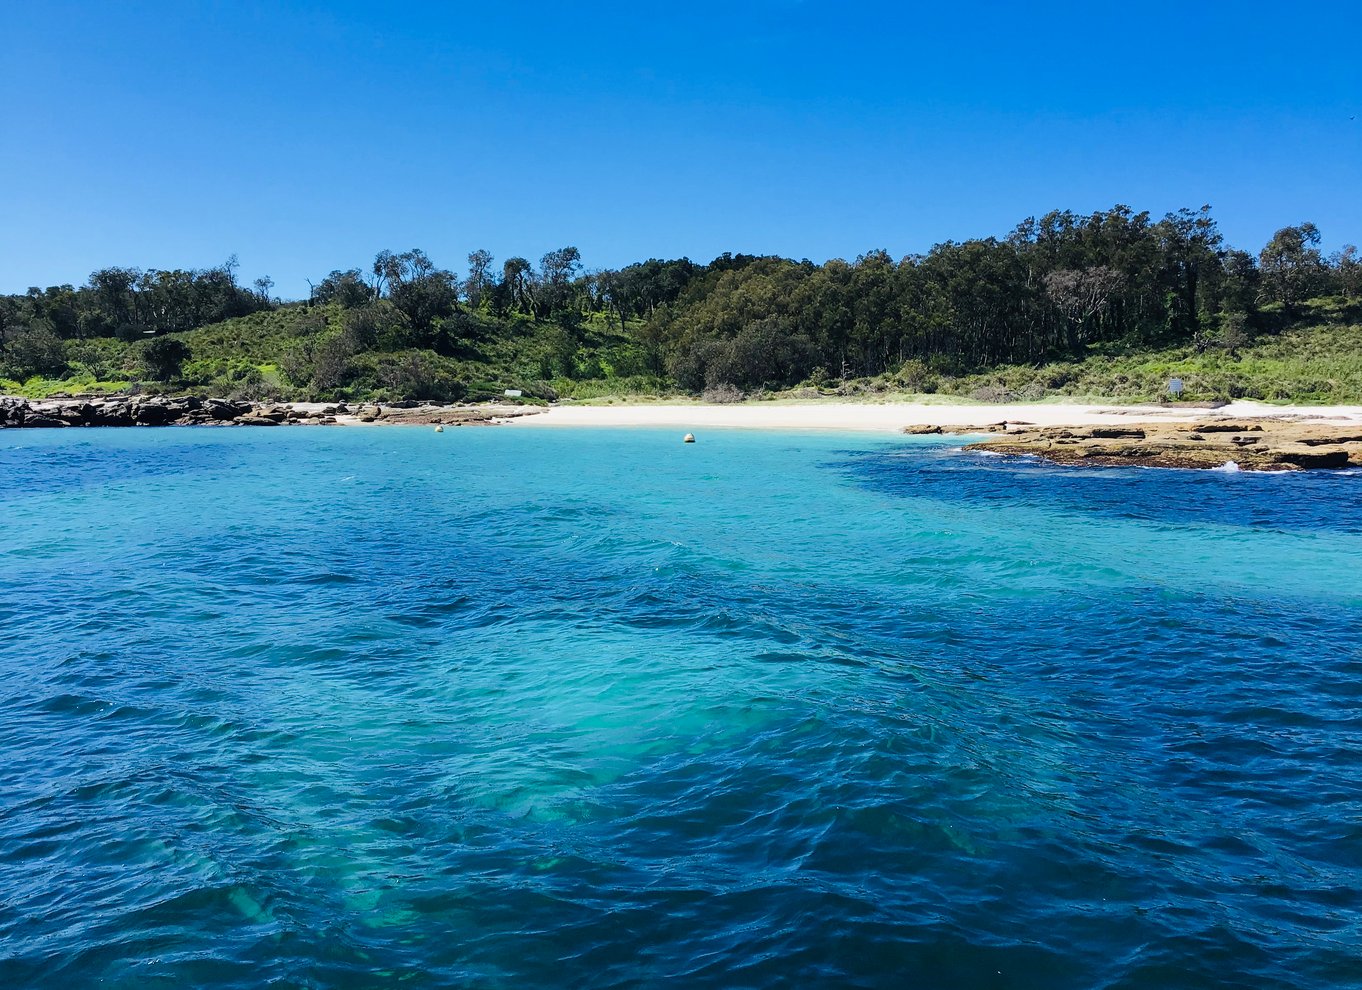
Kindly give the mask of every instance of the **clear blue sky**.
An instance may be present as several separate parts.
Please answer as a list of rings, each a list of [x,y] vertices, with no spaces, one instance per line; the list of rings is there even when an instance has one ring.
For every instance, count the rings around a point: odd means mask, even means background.
[[[367,266],[377,249],[423,247],[439,265],[462,271],[467,252],[484,246],[500,259],[576,244],[590,268],[683,254],[704,262],[725,250],[825,259],[882,247],[899,256],[944,240],[1006,233],[1019,219],[1057,207],[1088,211],[1122,203],[1157,213],[1210,202],[1229,242],[1256,251],[1278,226],[1310,219],[1321,228],[1327,250],[1362,238],[1362,2],[1285,3],[1003,4],[769,0],[659,4],[183,2],[0,4],[0,292],[83,279],[98,266],[206,267],[237,253],[245,279],[269,273],[287,298],[334,267]]]

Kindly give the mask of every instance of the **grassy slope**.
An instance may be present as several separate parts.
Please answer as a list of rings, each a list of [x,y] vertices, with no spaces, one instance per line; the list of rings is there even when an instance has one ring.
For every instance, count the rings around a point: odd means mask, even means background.
[[[874,379],[794,389],[775,395],[792,398],[932,393],[944,401],[1036,401],[1069,397],[1148,402],[1165,394],[1169,377],[1182,378],[1188,399],[1243,398],[1302,403],[1362,404],[1362,329],[1355,309],[1333,300],[1314,300],[1296,326],[1274,336],[1265,336],[1231,354],[1215,346],[1198,353],[1193,347],[1133,350],[1095,348],[1085,359],[1034,366],[1009,366],[960,377],[932,374],[920,365]],[[585,400],[674,394],[670,382],[647,375],[643,356],[625,328],[596,315],[571,328],[520,318],[499,321],[481,317],[465,318],[454,355],[409,349],[369,351],[353,359],[353,383],[333,394],[353,398],[400,398],[383,369],[414,355],[443,375],[462,381],[477,395],[499,395],[503,387],[552,388],[559,394]],[[214,324],[178,336],[192,351],[182,386],[196,391],[256,398],[310,399],[316,394],[306,382],[293,381],[284,369],[297,366],[297,356],[341,331],[343,312],[337,307],[288,307]],[[98,340],[67,342],[73,374],[65,379],[32,379],[24,383],[0,382],[0,391],[39,397],[55,391],[117,391],[139,377],[139,343]]]
[[[933,398],[937,401],[1019,402],[1072,399],[1146,403],[1166,397],[1170,378],[1183,379],[1186,400],[1248,399],[1295,404],[1362,404],[1362,323],[1358,323],[1357,303],[1349,305],[1335,299],[1323,299],[1307,302],[1301,320],[1279,334],[1265,334],[1232,353],[1217,345],[1199,351],[1191,346],[1152,348],[1093,347],[1085,358],[1034,365],[1002,366],[972,374],[954,376],[930,373],[920,362],[912,362],[900,373],[845,383],[824,383],[823,389],[806,387],[774,393],[772,397],[810,398],[821,395]]]
[[[1247,398],[1271,402],[1339,404],[1362,404],[1362,325],[1301,325],[1274,336],[1265,336],[1231,354],[1220,348],[1210,348],[1199,354],[1192,346],[1133,352],[1096,350],[1082,361],[1052,363],[1039,367],[1008,367],[950,382],[941,390],[966,396],[1004,391],[1017,398],[1035,400],[1050,397],[1084,397],[1148,402],[1166,395],[1169,378],[1182,378],[1188,400]]]
[[[542,392],[553,381],[569,391],[585,380],[607,379],[613,388],[652,392],[666,387],[663,381],[635,378],[643,361],[633,340],[618,324],[593,315],[574,327],[516,316],[504,320],[467,314],[459,319],[451,353],[441,355],[419,348],[377,346],[351,358],[351,383],[322,398],[400,397],[385,376],[385,368],[415,357],[429,370],[467,385],[471,395],[499,395],[507,386]],[[337,306],[287,306],[169,336],[181,340],[191,352],[175,389],[254,398],[302,399],[319,397],[308,380],[310,356],[314,349],[343,331],[344,312]],[[0,379],[0,393],[42,397],[55,392],[120,392],[138,379],[149,391],[169,386],[146,380],[139,354],[143,344],[102,339],[66,342],[66,352],[73,373],[63,378],[33,378],[21,383]]]

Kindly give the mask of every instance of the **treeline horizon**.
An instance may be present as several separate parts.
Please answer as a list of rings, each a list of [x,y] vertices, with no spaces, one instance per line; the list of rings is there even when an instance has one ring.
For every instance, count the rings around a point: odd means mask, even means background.
[[[779,257],[725,253],[709,262],[650,259],[616,269],[588,270],[572,245],[546,253],[535,263],[517,255],[498,264],[489,252],[475,249],[459,272],[440,266],[420,249],[379,252],[371,263],[321,274],[305,300],[277,300],[268,277],[240,285],[235,257],[209,270],[103,268],[81,286],[63,284],[0,297],[0,378],[58,377],[75,366],[73,342],[115,340],[136,348],[145,374],[174,382],[194,353],[175,336],[263,311],[324,309],[335,318],[299,323],[298,342],[276,357],[291,387],[312,394],[340,394],[362,378],[365,353],[404,354],[449,378],[484,360],[493,343],[524,379],[650,376],[687,390],[783,388],[808,380],[869,377],[913,367],[950,372],[1074,358],[1096,343],[1148,347],[1184,343],[1233,350],[1292,317],[1307,297],[1362,295],[1362,257],[1352,244],[1325,257],[1319,231],[1310,221],[1280,228],[1256,253],[1226,245],[1208,206],[1155,217],[1120,205],[1086,215],[1060,210],[1024,220],[1005,236],[946,242],[898,259],[881,250],[818,264]],[[554,346],[516,349],[518,340],[546,340],[535,328],[549,328]]]

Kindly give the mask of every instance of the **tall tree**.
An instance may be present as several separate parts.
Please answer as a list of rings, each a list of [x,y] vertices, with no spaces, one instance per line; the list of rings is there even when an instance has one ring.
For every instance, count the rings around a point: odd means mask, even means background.
[[[1341,294],[1353,299],[1362,297],[1362,258],[1356,245],[1348,244],[1331,257],[1331,261]]]
[[[565,307],[571,296],[571,281],[581,269],[580,253],[576,247],[570,246],[549,252],[542,256],[540,264],[540,289],[534,301],[537,316],[543,316]]]
[[[510,258],[503,264],[502,283],[508,297],[509,306],[521,312],[528,313],[532,312],[532,290],[533,272],[528,259],[516,256]]]
[[[1222,239],[1215,221],[1210,217],[1210,206],[1203,206],[1198,212],[1184,209],[1168,214],[1154,229],[1160,239],[1164,262],[1164,272],[1171,298],[1168,314],[1168,326],[1176,336],[1190,338],[1200,327],[1199,293],[1204,273],[1219,264],[1218,252]]]
[[[347,310],[366,305],[373,297],[372,285],[366,283],[359,269],[333,270],[313,289],[312,298],[319,303],[338,303]]]
[[[491,253],[484,249],[478,249],[468,254],[469,275],[464,284],[464,291],[470,307],[476,309],[480,307],[486,294],[492,285],[491,268],[494,259]]]
[[[1306,222],[1278,230],[1259,255],[1259,262],[1263,283],[1273,299],[1281,303],[1287,316],[1295,315],[1297,304],[1315,288],[1324,272],[1324,266],[1319,249],[1320,234],[1314,223]]]
[[[421,333],[432,328],[436,320],[449,316],[458,309],[457,279],[451,272],[437,268],[424,251],[414,248],[397,255],[384,251],[375,259],[375,270],[380,273],[392,302],[408,319],[413,329]]]

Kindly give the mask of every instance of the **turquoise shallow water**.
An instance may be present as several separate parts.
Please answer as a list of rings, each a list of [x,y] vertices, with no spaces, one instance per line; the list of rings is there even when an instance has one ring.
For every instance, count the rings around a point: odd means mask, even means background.
[[[674,430],[379,429],[31,431],[0,433],[0,979],[5,987],[863,986],[868,987],[1336,987],[1362,984],[1362,477],[1075,470],[964,454],[941,440],[713,431],[685,447]]]

